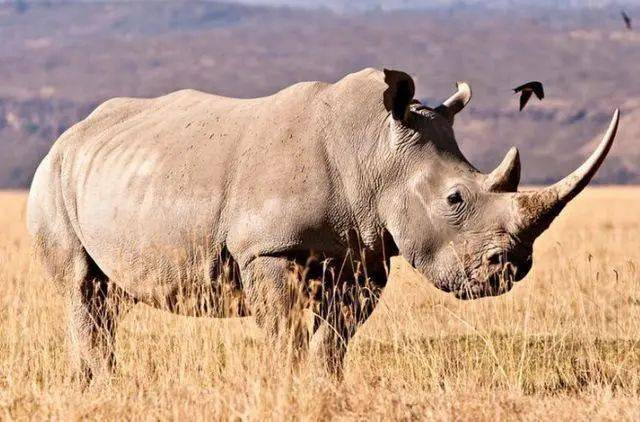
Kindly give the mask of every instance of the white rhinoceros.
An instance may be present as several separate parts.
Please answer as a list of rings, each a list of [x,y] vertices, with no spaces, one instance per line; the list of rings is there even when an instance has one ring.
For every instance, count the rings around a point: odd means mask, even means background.
[[[491,174],[480,173],[461,154],[452,131],[453,118],[472,97],[468,84],[458,83],[458,91],[435,110],[414,100],[414,82],[408,74],[398,71],[366,69],[332,83],[302,82],[265,98],[232,99],[187,89],[154,99],[119,98],[108,101],[58,139],[35,173],[28,204],[28,225],[46,268],[65,294],[69,308],[71,338],[78,367],[87,377],[112,368],[114,329],[127,303],[141,302],[184,314],[217,316],[250,315],[275,339],[291,339],[327,370],[340,373],[348,341],[373,310],[387,280],[390,257],[400,255],[439,288],[464,299],[504,293],[532,267],[532,242],[588,183],[611,148],[618,122],[618,110],[600,146],[582,166],[558,183],[539,191],[517,192],[521,168],[515,147]],[[295,323],[299,310],[308,306],[313,312],[313,324]]]

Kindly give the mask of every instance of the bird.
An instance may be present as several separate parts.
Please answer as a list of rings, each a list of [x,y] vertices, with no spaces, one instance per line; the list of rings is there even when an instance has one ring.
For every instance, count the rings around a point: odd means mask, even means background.
[[[520,110],[521,112],[531,97],[532,93],[535,93],[536,97],[541,101],[544,97],[544,92],[542,83],[538,81],[531,81],[517,87],[513,89],[515,93],[521,92],[520,101]]]
[[[628,30],[631,30],[632,28],[631,18],[628,16],[624,10],[622,10],[621,13],[623,19]]]

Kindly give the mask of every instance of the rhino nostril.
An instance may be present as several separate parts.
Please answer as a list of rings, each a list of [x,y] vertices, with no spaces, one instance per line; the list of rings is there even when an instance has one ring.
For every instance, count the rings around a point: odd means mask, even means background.
[[[487,256],[487,263],[490,265],[501,265],[503,262],[503,253],[500,251],[496,251],[491,253]]]

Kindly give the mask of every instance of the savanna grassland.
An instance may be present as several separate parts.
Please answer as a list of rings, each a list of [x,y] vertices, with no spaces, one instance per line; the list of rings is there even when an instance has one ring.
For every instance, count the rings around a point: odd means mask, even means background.
[[[533,271],[506,296],[463,303],[433,288],[400,259],[394,259],[391,281],[380,306],[350,346],[344,383],[314,379],[308,370],[288,371],[268,347],[251,320],[209,320],[180,317],[138,305],[124,319],[117,338],[118,368],[113,378],[84,390],[74,381],[66,356],[63,298],[43,275],[38,264],[32,258],[24,224],[26,194],[20,191],[0,193],[0,420],[53,418],[130,419],[368,419],[446,419],[461,420],[528,419],[640,419],[640,188],[634,187],[591,188],[574,201],[536,244]]]

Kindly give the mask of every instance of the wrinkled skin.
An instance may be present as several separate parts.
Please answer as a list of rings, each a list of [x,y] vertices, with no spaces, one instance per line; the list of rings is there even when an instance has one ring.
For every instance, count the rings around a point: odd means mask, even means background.
[[[380,212],[387,216],[387,227],[396,241],[403,256],[439,288],[466,299],[500,294],[510,290],[513,280],[521,280],[531,267],[532,244],[518,240],[518,228],[515,222],[513,195],[486,191],[483,187],[486,177],[473,168],[464,158],[458,149],[450,123],[437,113],[426,109],[411,112],[408,122],[393,125],[402,148],[397,148],[404,166],[401,181],[393,182]]]
[[[114,368],[113,344],[118,321],[132,303],[141,302],[180,314],[220,317],[253,315],[277,345],[292,344],[297,357],[309,352],[318,369],[339,375],[348,342],[374,309],[387,281],[390,257],[401,254],[434,285],[465,300],[504,293],[531,268],[532,243],[565,205],[559,198],[571,198],[587,183],[611,145],[608,140],[577,186],[564,184],[542,193],[516,193],[520,167],[516,150],[490,175],[481,174],[468,163],[459,150],[452,129],[453,118],[471,98],[467,85],[434,110],[413,101],[413,80],[403,72],[366,69],[332,84],[313,82],[297,84],[269,97],[241,101],[188,90],[153,99],[113,99],[102,105],[87,118],[62,135],[37,169],[29,196],[28,224],[45,267],[67,299],[73,361],[85,381]]]

